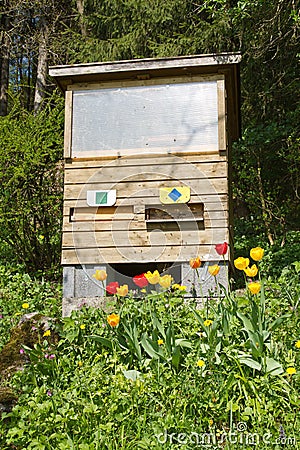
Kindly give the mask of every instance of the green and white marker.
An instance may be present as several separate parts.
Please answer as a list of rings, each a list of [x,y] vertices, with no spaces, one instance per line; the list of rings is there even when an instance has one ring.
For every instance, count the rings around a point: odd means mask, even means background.
[[[116,190],[103,190],[99,191],[87,191],[87,204],[90,206],[111,206],[115,204],[116,200]]]

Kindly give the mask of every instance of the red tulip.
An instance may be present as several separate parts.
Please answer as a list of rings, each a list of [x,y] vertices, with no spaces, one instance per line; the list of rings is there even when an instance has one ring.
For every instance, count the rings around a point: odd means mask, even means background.
[[[148,285],[148,281],[144,274],[140,274],[133,277],[133,281],[138,287],[143,288],[147,286]]]
[[[107,284],[106,288],[106,292],[109,294],[116,294],[117,290],[118,287],[119,289],[119,283],[117,282],[109,282],[111,283]]]
[[[220,255],[224,255],[226,254],[228,249],[228,245],[227,242],[222,243],[224,244],[217,244],[215,247],[216,252]]]

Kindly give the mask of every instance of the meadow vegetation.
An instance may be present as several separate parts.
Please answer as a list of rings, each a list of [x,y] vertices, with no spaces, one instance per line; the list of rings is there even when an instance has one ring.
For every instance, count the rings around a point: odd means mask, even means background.
[[[19,345],[18,351],[24,357],[25,368],[1,380],[1,388],[10,388],[17,398],[11,411],[2,412],[0,434],[0,449],[78,449],[82,450],[131,449],[254,448],[263,449],[289,447],[298,449],[299,423],[299,378],[300,344],[298,307],[300,296],[299,278],[300,262],[289,264],[276,279],[264,276],[263,249],[256,247],[249,253],[235,259],[235,268],[245,277],[243,290],[225,292],[218,284],[218,270],[212,265],[211,273],[222,296],[212,295],[203,308],[197,310],[194,299],[187,297],[185,287],[172,283],[171,276],[148,272],[135,277],[136,290],[128,292],[127,286],[108,282],[105,271],[96,271],[95,277],[100,286],[106,280],[109,300],[104,310],[83,307],[65,319],[60,317],[60,287],[45,281],[37,281],[18,272],[1,268],[1,347],[8,341],[11,327],[17,324],[24,313],[39,312],[34,329],[39,327],[39,316],[52,317],[34,345]],[[198,270],[200,263],[195,257],[191,262],[191,270]],[[55,334],[60,338],[54,343],[52,338]]]

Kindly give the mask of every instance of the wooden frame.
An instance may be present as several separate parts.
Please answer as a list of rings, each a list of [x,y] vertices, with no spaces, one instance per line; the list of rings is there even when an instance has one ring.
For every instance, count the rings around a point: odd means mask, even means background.
[[[222,151],[227,150],[226,125],[227,116],[226,112],[225,83],[225,76],[221,74],[214,74],[209,76],[201,75],[191,75],[176,77],[161,77],[153,79],[139,80],[132,80],[110,81],[98,83],[77,83],[69,85],[66,94],[65,125],[65,146],[64,157],[76,160],[91,160],[106,158],[125,156],[134,156],[143,154],[143,156],[156,154],[161,155],[168,154],[175,155],[200,154],[213,154]],[[99,150],[88,152],[85,151],[80,155],[73,158],[72,151],[72,127],[73,105],[73,93],[77,91],[86,90],[86,91],[116,88],[123,87],[149,86],[186,83],[195,82],[206,82],[209,81],[216,81],[217,85],[218,119],[218,149],[210,148],[206,147],[204,151],[197,146],[192,149],[184,151],[180,150],[174,150],[166,151],[165,147],[160,148],[158,147],[151,151],[144,148],[129,149],[125,149],[106,152]]]

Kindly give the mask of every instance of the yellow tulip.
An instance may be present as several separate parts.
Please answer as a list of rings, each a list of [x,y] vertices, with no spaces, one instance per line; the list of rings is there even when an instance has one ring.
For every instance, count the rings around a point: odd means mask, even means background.
[[[150,284],[155,284],[159,283],[160,279],[160,275],[157,269],[153,273],[149,271],[148,272],[144,274],[146,278]]]
[[[235,267],[239,270],[245,270],[249,265],[249,258],[240,257],[236,259],[235,258],[234,263]]]
[[[98,268],[93,276],[96,280],[100,281],[104,281],[107,277],[107,274],[105,270],[100,270]]]
[[[119,323],[120,319],[120,316],[117,314],[113,313],[108,316],[107,315],[107,320],[108,324],[112,327],[116,327]]]
[[[126,296],[128,293],[128,286],[129,285],[125,284],[121,286],[116,288],[116,293],[121,296]]]
[[[217,276],[220,270],[220,266],[218,265],[213,265],[208,267],[208,272],[213,276]]]
[[[250,257],[255,261],[260,261],[263,257],[264,253],[264,249],[263,249],[260,247],[255,247],[257,248],[252,248],[250,251]]]
[[[261,283],[257,282],[253,282],[248,284],[248,288],[252,294],[256,294],[260,291],[261,287]]]
[[[249,267],[248,267],[243,271],[245,272],[247,276],[251,278],[256,276],[258,272],[258,269],[256,265],[254,263],[251,268]]]
[[[190,259],[189,263],[191,268],[194,269],[196,269],[200,267],[201,266],[201,262],[200,257],[198,257]]]
[[[173,280],[172,276],[167,274],[165,275],[161,277],[160,276],[159,282],[160,286],[162,286],[164,288],[169,288]]]

